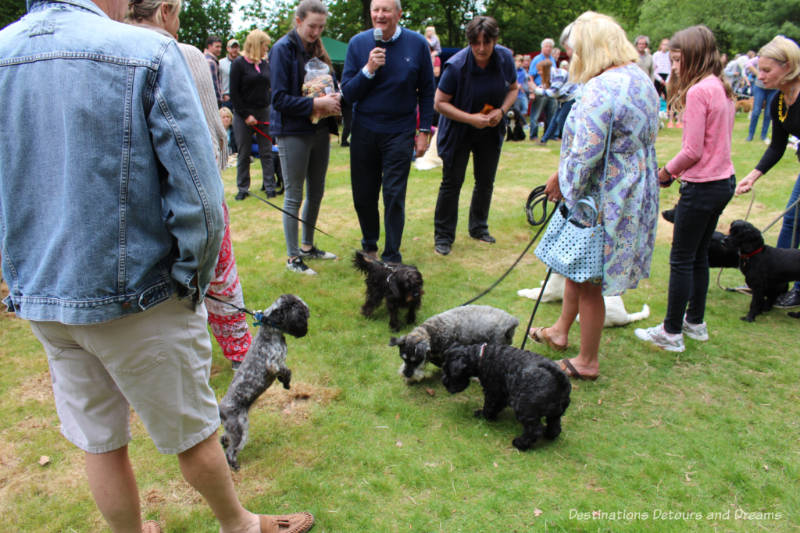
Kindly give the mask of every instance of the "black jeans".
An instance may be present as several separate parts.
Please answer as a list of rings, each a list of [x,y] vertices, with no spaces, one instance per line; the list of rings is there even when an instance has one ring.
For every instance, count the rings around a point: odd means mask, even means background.
[[[273,158],[272,153],[272,144],[271,140],[258,133],[244,122],[245,117],[241,117],[238,113],[234,113],[233,128],[238,147],[237,158],[237,187],[239,192],[248,192],[250,185],[250,157],[252,152],[250,138],[256,133],[259,155],[262,166],[262,182],[266,192],[274,192],[275,187]],[[269,111],[267,107],[255,113],[254,116],[259,122],[269,122]],[[258,124],[256,127],[263,132],[268,134],[269,124]]]
[[[680,188],[680,197],[675,210],[672,247],[670,254],[670,274],[667,311],[664,323],[665,330],[669,333],[681,333],[684,313],[689,323],[698,324],[703,322],[709,281],[708,247],[720,215],[732,197],[735,189],[735,175],[727,179],[701,183],[684,182]]]
[[[385,243],[382,259],[388,262],[402,262],[400,248],[404,226],[405,214],[405,200],[408,178],[414,146],[414,130],[398,133],[380,133],[368,130],[356,122],[352,127],[350,147],[351,182],[354,205],[362,232],[362,248],[367,251],[378,251],[377,243],[380,235],[380,221],[378,205],[379,196],[382,188],[384,209]]]
[[[452,244],[454,242],[458,217],[458,206],[460,193],[464,180],[470,153],[473,153],[473,167],[475,183],[470,206],[468,227],[470,236],[477,237],[488,233],[488,217],[493,191],[493,186],[501,148],[498,144],[497,128],[486,128],[482,130],[471,128],[461,144],[456,149],[451,164],[443,166],[443,176],[438,195],[434,219],[434,243]]]

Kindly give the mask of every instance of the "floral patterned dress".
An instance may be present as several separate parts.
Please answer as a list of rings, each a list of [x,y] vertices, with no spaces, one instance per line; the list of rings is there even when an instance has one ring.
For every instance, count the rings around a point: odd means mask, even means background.
[[[604,258],[602,287],[604,296],[617,295],[637,286],[639,280],[648,277],[655,240],[659,199],[655,145],[658,128],[659,100],[652,82],[637,65],[631,64],[609,70],[589,80],[583,87],[581,96],[572,109],[565,124],[559,170],[559,183],[566,207],[571,210],[576,202],[587,195],[593,197],[598,207],[604,229]],[[611,134],[611,144],[608,166],[604,174],[606,138]]]

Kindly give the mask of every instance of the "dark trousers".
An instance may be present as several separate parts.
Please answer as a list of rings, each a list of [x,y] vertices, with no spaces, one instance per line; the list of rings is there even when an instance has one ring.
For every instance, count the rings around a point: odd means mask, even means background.
[[[783,217],[782,226],[778,238],[776,248],[797,248],[800,241],[800,226],[796,227],[795,224],[800,225],[800,220],[797,218],[800,213],[800,205],[796,205],[793,209],[789,210]],[[800,174],[798,176],[786,206],[787,210],[800,196]],[[794,284],[794,290],[800,290],[800,280]]]
[[[401,133],[380,133],[371,131],[356,122],[352,126],[350,146],[351,183],[354,205],[362,232],[362,248],[367,251],[378,251],[377,243],[380,235],[380,222],[378,204],[379,196],[382,189],[384,208],[385,243],[382,259],[388,262],[402,262],[400,248],[404,226],[405,213],[404,209],[407,184],[414,145],[414,130]]]
[[[667,311],[663,326],[668,333],[681,333],[684,312],[689,323],[698,324],[703,322],[709,280],[708,247],[720,215],[733,195],[735,184],[735,176],[730,178],[711,182],[699,183],[684,182],[680,188],[680,197],[675,210],[672,247],[670,254],[670,274]]]
[[[436,243],[450,244],[454,241],[458,217],[458,206],[460,193],[464,180],[470,153],[473,155],[473,167],[475,183],[470,206],[468,227],[470,235],[476,237],[488,233],[488,217],[493,190],[493,186],[501,148],[498,144],[497,128],[486,128],[482,130],[471,128],[464,140],[455,151],[451,164],[443,166],[443,176],[438,195],[434,219],[434,239]]]
[[[262,181],[265,191],[274,193],[275,185],[271,140],[243,122],[246,117],[241,117],[238,113],[234,113],[234,119],[233,123],[234,133],[238,145],[237,160],[237,187],[239,192],[248,192],[250,185],[250,167],[251,145],[250,140],[255,132],[258,146],[259,156],[262,166]],[[269,118],[268,107],[257,112],[254,116],[259,122],[268,122]],[[268,134],[268,124],[258,124],[256,127],[263,132]]]

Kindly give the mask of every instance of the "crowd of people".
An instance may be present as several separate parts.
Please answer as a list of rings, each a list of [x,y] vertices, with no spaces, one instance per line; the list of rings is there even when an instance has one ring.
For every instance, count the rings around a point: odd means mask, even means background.
[[[442,46],[433,26],[421,34],[401,26],[400,0],[371,0],[372,28],[350,39],[340,81],[321,39],[329,13],[322,0],[300,0],[292,29],[273,44],[264,31],[252,30],[243,45],[231,38],[222,59],[222,38],[209,36],[204,51],[177,42],[181,0],[31,0],[29,14],[0,32],[0,72],[0,96],[30,122],[52,124],[49,129],[17,128],[0,145],[0,234],[3,274],[9,285],[8,309],[27,320],[47,353],[62,434],[84,452],[88,482],[97,505],[113,532],[161,531],[159,523],[142,521],[136,482],[128,455],[128,408],[136,410],[160,452],[177,455],[183,476],[205,499],[225,532],[304,532],[315,523],[311,514],[257,515],[241,506],[218,437],[219,413],[209,381],[211,350],[206,321],[235,370],[252,341],[243,312],[244,300],[231,244],[229,216],[219,175],[236,151],[236,201],[249,197],[252,144],[257,144],[265,196],[276,197],[275,151],[285,185],[283,225],[289,271],[314,275],[306,260],[337,257],[316,247],[314,226],[323,200],[332,134],[346,108],[352,113],[349,146],[352,197],[366,254],[388,263],[400,263],[410,162],[427,151],[438,116],[437,149],[444,163],[433,223],[434,253],[449,255],[456,237],[458,200],[471,154],[475,175],[468,225],[469,237],[490,245],[489,211],[509,110],[529,116],[528,137],[541,143],[561,138],[561,160],[546,184],[546,195],[572,214],[587,197],[596,205],[602,232],[602,272],[587,281],[566,280],[561,314],[553,326],[529,330],[530,338],[561,352],[578,313],[582,316],[578,356],[560,361],[565,374],[577,379],[597,379],[605,296],[621,294],[649,276],[657,223],[659,188],[681,181],[673,229],[667,311],[661,324],[634,332],[638,338],[670,351],[684,351],[683,335],[702,342],[710,338],[704,318],[708,283],[708,245],[720,215],[734,194],[745,194],[783,155],[790,135],[800,135],[800,47],[780,35],[759,50],[725,62],[708,27],[691,26],[662,41],[652,56],[646,35],[631,42],[613,17],[587,11],[565,28],[557,42],[544,38],[537,56],[517,55],[500,44],[500,28],[492,17],[476,16],[465,26],[468,45],[441,63]],[[754,98],[748,140],[753,139],[761,106],[765,106],[761,138],[773,123],[769,146],[755,168],[736,184],[731,154],[735,99],[744,91]],[[682,149],[659,169],[654,151],[662,98],[670,120],[683,127]],[[796,209],[786,213],[777,246],[797,248]],[[800,283],[779,299],[778,307],[800,306]],[[68,79],[75,90],[54,93],[39,81]],[[800,197],[800,175],[786,206]],[[48,196],[32,196],[26,191],[47,189]],[[383,249],[379,199],[383,195]],[[53,225],[51,213],[60,212],[60,224]]]

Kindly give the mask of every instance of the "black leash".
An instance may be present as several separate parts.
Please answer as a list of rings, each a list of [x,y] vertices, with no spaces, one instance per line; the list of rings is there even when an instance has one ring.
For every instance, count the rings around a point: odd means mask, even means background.
[[[533,321],[538,309],[539,305],[541,302],[547,284],[552,272],[552,268],[548,268],[547,272],[540,291],[536,301],[531,315],[526,328],[520,348],[521,350],[525,349],[526,342],[528,338],[528,333],[532,326]]]
[[[545,186],[537,186],[531,193],[526,204],[526,215],[532,226],[540,225],[541,226],[522,252],[510,267],[491,285],[481,293],[461,305],[464,306],[471,304],[487,294],[502,282],[519,263],[538,238],[555,212],[555,209],[547,216],[547,197],[544,193]],[[541,217],[535,217],[533,211],[540,203],[543,211]]]
[[[335,237],[313,225],[310,224],[305,221],[297,216],[287,211],[276,205],[264,198],[256,194],[250,193],[250,195],[256,198],[270,206],[300,222],[307,226],[311,227],[316,231],[325,235],[333,238],[339,240]]]

